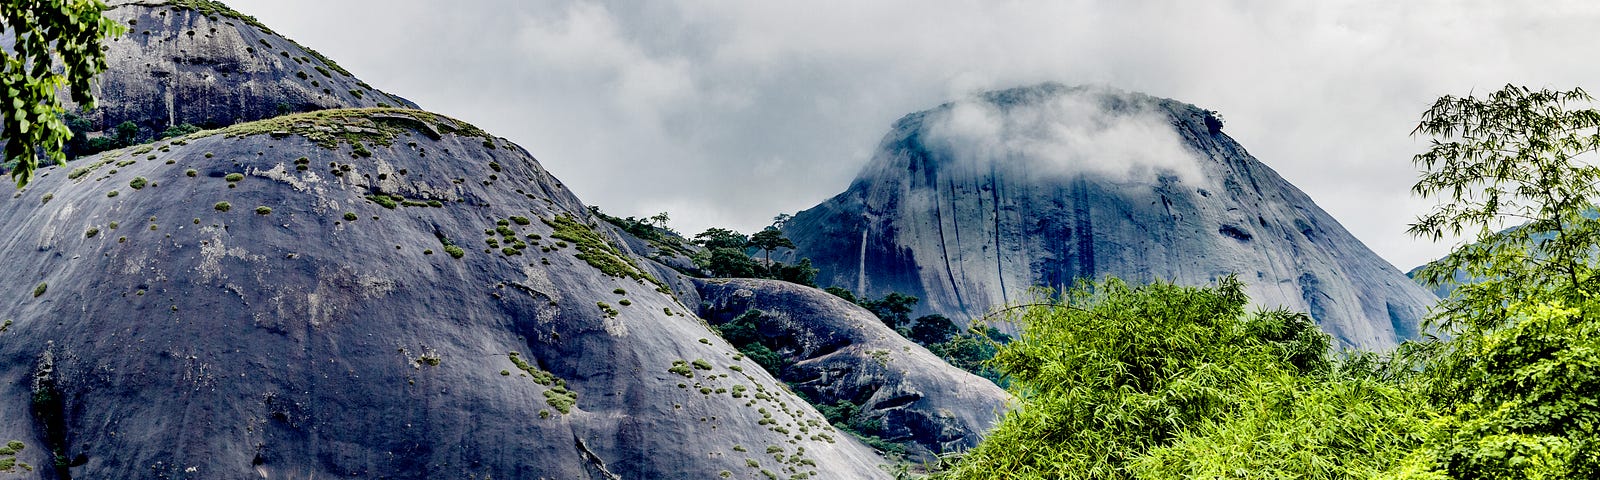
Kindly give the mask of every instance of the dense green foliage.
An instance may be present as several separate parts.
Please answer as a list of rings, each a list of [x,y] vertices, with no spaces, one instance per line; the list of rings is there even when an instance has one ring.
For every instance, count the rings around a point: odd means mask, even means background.
[[[1458,270],[1476,282],[1456,287],[1440,305],[1432,325],[1450,339],[1404,346],[1401,352],[1402,365],[1423,372],[1411,380],[1443,412],[1429,441],[1407,463],[1407,473],[1419,478],[1600,478],[1600,340],[1595,255],[1600,249],[1600,221],[1593,218],[1600,192],[1600,169],[1593,165],[1600,142],[1600,111],[1577,106],[1592,104],[1592,98],[1580,89],[1564,92],[1508,86],[1483,98],[1442,97],[1425,115],[1415,132],[1435,137],[1429,149],[1414,159],[1425,171],[1413,191],[1441,202],[1411,227],[1411,234],[1436,239],[1446,234],[1475,234],[1475,242],[1461,247],[1421,272],[1432,283],[1453,282]],[[1526,222],[1519,228],[1499,228],[1510,222]]]
[[[1416,400],[1390,387],[1334,369],[1325,355],[1330,342],[1305,315],[1279,310],[1245,313],[1246,298],[1239,282],[1229,278],[1210,288],[1186,287],[1163,283],[1134,287],[1114,279],[1098,284],[1081,286],[1039,306],[1022,310],[1012,319],[1023,328],[1022,338],[1000,347],[991,364],[1006,374],[1021,402],[983,442],[943,475],[953,478],[1204,478],[1217,476],[1338,478],[1355,472],[1374,472],[1394,456],[1395,446],[1415,445],[1422,420],[1414,416]],[[1309,405],[1307,398],[1330,398],[1330,402]],[[1365,394],[1377,391],[1393,395],[1370,397]],[[1300,430],[1285,429],[1281,423],[1298,425]]]
[[[1000,348],[991,364],[1009,377],[1020,401],[987,440],[936,475],[951,478],[1397,478],[1417,479],[1600,478],[1600,303],[1595,265],[1600,249],[1600,222],[1594,218],[1600,191],[1600,169],[1592,165],[1600,146],[1600,111],[1576,106],[1593,102],[1582,90],[1558,92],[1509,86],[1484,98],[1443,97],[1427,112],[1414,133],[1435,137],[1427,151],[1414,157],[1423,173],[1413,192],[1440,202],[1409,229],[1412,234],[1437,240],[1448,234],[1474,238],[1422,272],[1420,278],[1441,285],[1472,278],[1472,283],[1456,286],[1428,320],[1422,341],[1405,343],[1389,356],[1358,352],[1330,362],[1325,339],[1304,316],[1280,311],[1244,315],[1242,293],[1232,280],[1202,290],[1161,284],[1132,288],[1114,280],[1069,292],[1058,301],[1023,309],[1016,319],[1025,329],[1021,339]]]
[[[802,285],[813,286],[818,271],[807,257],[793,264],[787,264],[771,261],[770,251],[780,248],[794,248],[792,242],[777,229],[770,227],[752,236],[747,236],[736,231],[720,228],[711,228],[693,237],[693,242],[702,248],[689,256],[700,269],[714,277],[739,278],[765,278],[781,280]],[[764,250],[768,255],[763,263],[749,257],[748,251],[751,247]]]
[[[792,349],[793,345],[785,345],[786,339],[775,334],[776,329],[763,334],[762,328],[767,316],[757,310],[751,310],[740,315],[731,321],[714,327],[722,337],[747,357],[759,364],[763,369],[777,375],[794,362],[777,352],[786,348]]]
[[[102,40],[126,31],[124,27],[103,16],[106,5],[99,0],[0,0],[0,21],[12,38],[10,48],[0,52],[0,88],[6,92],[5,101],[0,103],[0,138],[6,141],[3,161],[14,164],[9,173],[20,188],[29,182],[42,156],[58,164],[65,163],[65,143],[73,136],[65,120],[65,112],[57,95],[59,88],[66,87],[75,103],[92,108],[91,78],[106,68],[105,54],[101,47]]]

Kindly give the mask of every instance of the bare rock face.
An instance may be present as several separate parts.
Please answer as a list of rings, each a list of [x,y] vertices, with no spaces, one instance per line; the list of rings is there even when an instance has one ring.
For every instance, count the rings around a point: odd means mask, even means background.
[[[996,422],[1012,397],[990,381],[950,366],[934,354],[900,336],[865,309],[820,290],[780,281],[752,279],[696,280],[702,300],[700,314],[714,325],[723,325],[743,315],[759,315],[760,334],[779,342],[777,352],[793,365],[774,373],[817,405],[835,405],[844,400],[861,408],[844,422],[863,426],[884,440],[912,447],[908,453],[914,459],[932,461],[936,454],[971,449]]]
[[[84,115],[96,133],[129,120],[139,125],[147,137],[181,123],[214,128],[291,113],[336,108],[387,107],[418,108],[410,101],[372,88],[331,60],[280,35],[253,19],[211,0],[113,0],[107,16],[129,27],[126,34],[106,41],[108,70],[96,78],[97,107]]]
[[[895,291],[921,296],[920,312],[970,319],[996,306],[1025,301],[1035,286],[1061,287],[1082,279],[1113,275],[1137,282],[1160,278],[1199,285],[1223,275],[1238,274],[1256,303],[1308,312],[1343,345],[1382,349],[1416,334],[1419,321],[1436,298],[1365,247],[1305,195],[1221,132],[1221,119],[1193,105],[1134,93],[1048,84],[989,93],[901,118],[883,141],[875,157],[845,192],[794,217],[783,230],[799,247],[785,258],[810,257],[821,271],[817,284],[846,287],[873,298]]]
[[[85,157],[63,168],[47,167],[25,191],[0,198],[0,271],[0,408],[0,438],[27,444],[17,457],[45,478],[768,478],[884,478],[883,461],[727,344],[669,292],[685,285],[660,279],[611,230],[521,148],[455,120],[411,109],[332,110],[278,118]]]

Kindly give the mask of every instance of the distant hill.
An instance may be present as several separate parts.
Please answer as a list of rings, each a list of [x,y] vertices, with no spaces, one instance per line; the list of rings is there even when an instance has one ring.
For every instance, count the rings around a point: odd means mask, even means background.
[[[1033,287],[1070,285],[1078,279],[1112,275],[1138,282],[1162,278],[1190,284],[1206,283],[1222,275],[1237,274],[1257,304],[1306,311],[1343,345],[1384,350],[1417,333],[1418,322],[1436,299],[1362,244],[1304,194],[1222,132],[1223,121],[1211,112],[1182,102],[1109,89],[1046,84],[991,92],[903,117],[884,138],[872,160],[844,192],[793,217],[782,229],[798,246],[784,258],[810,257],[821,271],[817,283],[848,288],[871,298],[897,291],[920,297],[919,311],[969,319],[1000,305],[1026,301]]]

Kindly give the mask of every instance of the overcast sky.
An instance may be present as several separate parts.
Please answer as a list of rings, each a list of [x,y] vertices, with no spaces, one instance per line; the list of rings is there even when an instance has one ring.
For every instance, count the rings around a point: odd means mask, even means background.
[[[1449,248],[1406,237],[1405,226],[1429,205],[1407,193],[1417,173],[1410,160],[1426,143],[1408,136],[1420,113],[1439,95],[1492,91],[1507,83],[1553,88],[1600,87],[1600,2],[1586,0],[1506,1],[999,1],[865,0],[788,2],[655,0],[647,1],[227,0],[230,5],[329,57],[374,86],[484,128],[523,145],[588,203],[621,216],[670,212],[674,228],[690,234],[715,224],[752,232],[779,213],[799,211],[844,190],[895,118],[979,91],[1048,81],[1106,85],[1181,100],[1223,113],[1227,133],[1309,195],[1375,251],[1404,270],[1438,256]]]

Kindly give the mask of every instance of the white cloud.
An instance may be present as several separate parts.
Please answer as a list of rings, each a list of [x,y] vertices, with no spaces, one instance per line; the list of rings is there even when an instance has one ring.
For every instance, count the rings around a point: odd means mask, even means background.
[[[539,67],[565,71],[570,74],[592,77],[615,92],[614,102],[622,108],[649,115],[695,100],[693,81],[688,72],[687,62],[680,58],[652,56],[625,36],[605,6],[592,3],[570,4],[558,18],[547,18],[525,15],[522,26],[516,35],[516,43],[525,55],[520,60]]]
[[[773,214],[806,208],[844,189],[895,118],[982,90],[1054,81],[1070,84],[1100,84],[1177,99],[1222,112],[1229,121],[1226,132],[1308,194],[1376,251],[1404,269],[1438,255],[1447,247],[1405,238],[1405,225],[1427,205],[1407,193],[1416,173],[1409,160],[1425,143],[1407,136],[1421,111],[1439,95],[1487,92],[1508,83],[1567,88],[1600,79],[1599,45],[1600,1],[1558,0],[1530,3],[1477,0],[1184,1],[922,0],[779,2],[700,0],[569,2],[547,0],[438,3],[426,0],[233,0],[228,3],[304,44],[317,48],[372,84],[522,143],[586,201],[623,215],[648,215],[669,208],[679,229],[693,232],[713,224],[751,230],[767,224]]]
[[[1197,159],[1173,129],[1170,114],[1152,101],[1139,101],[1114,109],[1108,108],[1108,98],[1119,97],[1124,93],[1100,88],[1090,88],[1085,90],[1055,94],[1041,102],[1015,105],[999,105],[982,98],[968,98],[924,120],[928,143],[951,153],[954,161],[966,163],[963,167],[987,170],[998,164],[1033,178],[1091,176],[1118,183],[1140,183],[1155,185],[1162,176],[1173,176],[1190,185],[1215,188],[1202,172]]]

